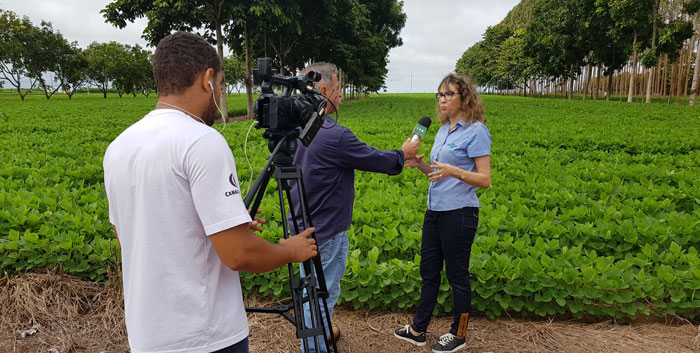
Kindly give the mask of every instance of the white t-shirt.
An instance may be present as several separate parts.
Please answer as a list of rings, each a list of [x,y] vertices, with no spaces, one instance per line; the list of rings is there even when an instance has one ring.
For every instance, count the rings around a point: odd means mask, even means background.
[[[238,273],[222,264],[208,236],[223,230],[251,221],[241,198],[233,156],[224,138],[215,130],[176,110],[163,109],[153,111],[127,129],[110,144],[104,158],[105,187],[109,204],[109,219],[116,228],[121,243],[126,325],[131,352],[212,352],[232,345],[247,337],[249,332]]]

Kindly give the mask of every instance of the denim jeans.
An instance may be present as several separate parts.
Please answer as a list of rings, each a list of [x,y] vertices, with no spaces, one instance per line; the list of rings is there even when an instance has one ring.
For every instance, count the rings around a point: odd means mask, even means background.
[[[428,210],[425,214],[422,237],[420,272],[422,280],[422,287],[420,301],[413,320],[413,329],[419,332],[426,332],[439,294],[442,270],[444,261],[447,279],[453,291],[453,323],[450,331],[453,335],[457,334],[462,314],[470,312],[471,300],[471,293],[469,271],[470,252],[478,224],[478,207],[466,207],[460,209],[448,211],[434,211]]]
[[[340,282],[345,272],[348,253],[349,243],[347,231],[344,231],[337,234],[322,244],[318,247],[325,279],[329,294],[327,301],[329,312],[332,318],[333,309],[339,298],[341,291]],[[317,350],[314,342],[313,337],[308,338],[309,348],[309,353],[325,353],[327,350],[322,336],[319,336],[319,342],[321,347]],[[304,306],[304,315],[307,326],[311,323],[311,316],[308,302]],[[319,299],[321,312],[328,336],[330,339],[330,334],[325,316],[325,312],[322,299]],[[304,275],[304,270],[301,266],[301,274]],[[304,352],[302,341],[302,352]]]
[[[249,351],[249,344],[248,337],[246,337],[246,338],[239,342],[233,345],[214,352],[212,353],[248,353]]]

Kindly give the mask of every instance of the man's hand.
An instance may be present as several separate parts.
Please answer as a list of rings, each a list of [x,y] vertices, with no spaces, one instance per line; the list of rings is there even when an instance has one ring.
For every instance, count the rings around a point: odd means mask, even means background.
[[[415,159],[418,151],[418,147],[421,141],[411,142],[409,137],[403,144],[401,148],[404,154],[404,161]]]
[[[256,216],[253,221],[249,223],[249,228],[254,231],[260,231],[264,230],[258,225],[262,224],[266,224],[266,220],[262,218],[257,218]],[[262,213],[262,210],[258,209],[255,214],[259,214]]]
[[[281,239],[280,244],[291,248],[293,256],[292,262],[303,262],[317,255],[317,247],[314,238],[308,238],[316,229],[312,227],[296,235],[286,239]]]

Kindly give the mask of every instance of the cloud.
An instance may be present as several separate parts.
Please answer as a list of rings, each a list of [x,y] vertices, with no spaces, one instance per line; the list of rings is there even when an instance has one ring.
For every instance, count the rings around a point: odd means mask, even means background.
[[[389,92],[432,92],[443,77],[454,70],[457,61],[465,50],[480,40],[487,27],[499,23],[519,1],[515,0],[465,1],[454,0],[436,1],[411,0],[404,2],[404,11],[407,15],[407,22],[401,34],[404,44],[400,47],[391,50],[389,56],[388,74],[386,82]]]
[[[142,47],[146,47],[146,41],[141,38],[142,32],[147,24],[147,19],[140,19],[133,23],[129,23],[123,30],[106,23],[100,12],[110,1],[106,0],[77,0],[61,1],[39,0],[10,0],[0,2],[0,8],[12,11],[18,15],[29,17],[33,24],[38,26],[42,20],[52,23],[54,29],[62,34],[70,42],[77,41],[80,47],[84,48],[94,41],[101,42],[115,41],[131,45],[138,44]]]
[[[420,0],[404,0],[404,11],[407,15],[406,25],[402,31],[403,46],[391,50],[389,54],[388,74],[386,80],[389,92],[432,92],[444,75],[453,71],[456,63],[466,49],[481,39],[484,32],[488,26],[497,24],[520,0],[440,0],[436,1]],[[111,0],[0,0],[0,8],[13,11],[19,15],[28,16],[36,26],[43,20],[49,21],[69,41],[76,41],[84,48],[94,41],[103,42],[115,41],[131,45],[138,44],[146,48],[146,42],[140,37],[148,21],[142,18],[133,23],[129,23],[123,30],[106,23],[100,12]]]

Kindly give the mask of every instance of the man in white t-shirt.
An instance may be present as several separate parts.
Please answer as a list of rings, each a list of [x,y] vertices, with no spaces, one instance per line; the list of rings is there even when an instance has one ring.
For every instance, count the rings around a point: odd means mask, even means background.
[[[109,146],[104,157],[105,186],[109,204],[109,217],[121,246],[126,325],[131,351],[135,353],[216,352],[248,352],[248,325],[237,271],[260,272],[268,271],[292,262],[300,262],[317,255],[315,240],[307,238],[313,229],[273,244],[256,235],[251,229],[261,230],[251,219],[242,200],[233,156],[225,139],[211,127],[216,117],[216,99],[220,96],[222,76],[221,64],[214,48],[201,37],[190,33],[178,32],[165,37],[158,45],[154,54],[153,72],[159,96],[156,108],[117,137]]]

